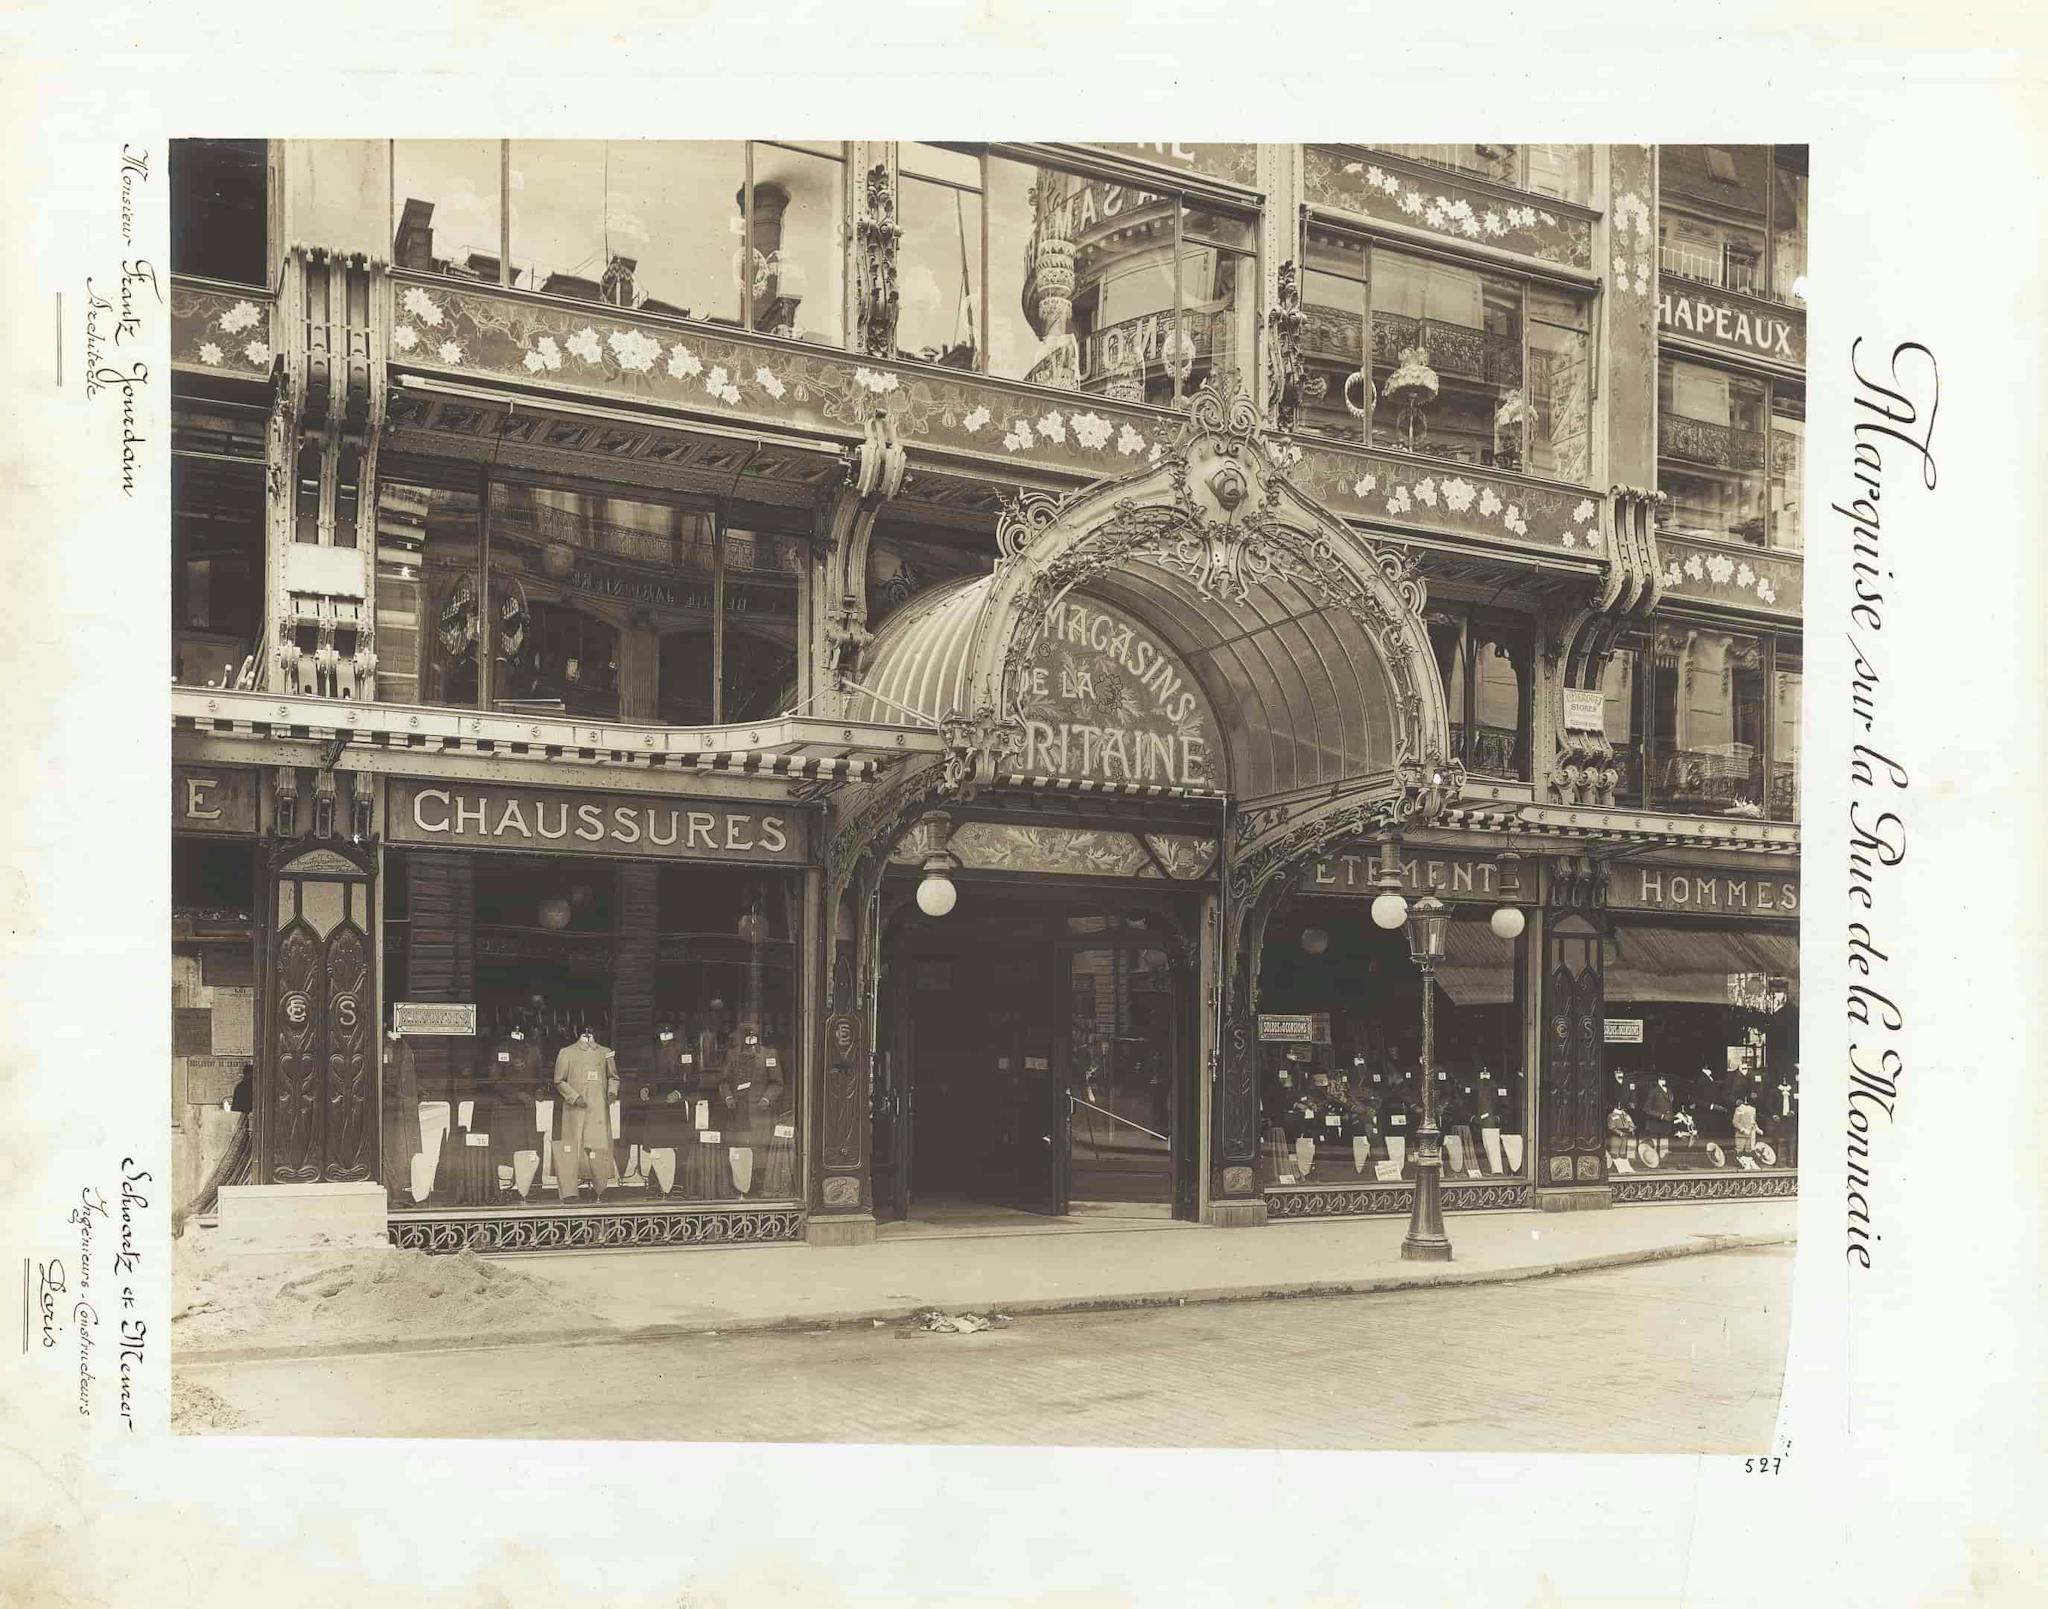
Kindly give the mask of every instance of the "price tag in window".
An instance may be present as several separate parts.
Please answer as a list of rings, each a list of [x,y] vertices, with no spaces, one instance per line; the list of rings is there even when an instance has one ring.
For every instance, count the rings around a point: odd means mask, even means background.
[[[794,1124],[777,1124],[774,1129],[774,1137],[778,1139],[793,1139],[795,1133]]]
[[[721,1132],[714,1130],[704,1130],[699,1133],[700,1143],[709,1144],[721,1143]]]
[[[1392,1115],[1389,1119],[1390,1125],[1398,1127],[1404,1127],[1406,1123],[1406,1115],[1397,1113]]]
[[[1341,1116],[1333,1114],[1331,1115],[1326,1115],[1324,1119],[1325,1126],[1334,1128],[1341,1126]]]
[[[1324,1073],[1318,1073],[1313,1076],[1313,1083],[1319,1087],[1327,1087],[1330,1081],[1328,1075]]]
[[[1283,1070],[1279,1074],[1279,1080],[1283,1087],[1291,1087],[1292,1079],[1290,1072]]]
[[[1283,1173],[1278,1175],[1277,1182],[1284,1185],[1291,1185],[1296,1182],[1295,1175],[1288,1173]]]
[[[1497,1097],[1506,1098],[1508,1093],[1507,1088],[1501,1087],[1496,1090]]]
[[[509,1063],[511,1059],[510,1052],[501,1050],[496,1053],[496,1060],[501,1063]]]
[[[694,1064],[694,1056],[689,1053],[682,1053],[679,1058],[679,1065],[684,1065],[686,1066]]]
[[[777,1057],[769,1056],[765,1058],[765,1066],[772,1068],[778,1065]]]

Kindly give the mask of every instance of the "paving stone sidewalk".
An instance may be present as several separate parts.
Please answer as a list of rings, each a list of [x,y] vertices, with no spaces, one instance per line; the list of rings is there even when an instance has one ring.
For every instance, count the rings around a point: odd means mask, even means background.
[[[1451,1215],[1446,1227],[1456,1252],[1451,1264],[1406,1263],[1398,1256],[1406,1219],[1348,1219],[1231,1230],[1135,1219],[1127,1231],[885,1239],[872,1246],[830,1249],[791,1245],[536,1254],[513,1258],[522,1272],[547,1280],[589,1323],[420,1339],[417,1349],[656,1338],[741,1330],[896,1321],[927,1307],[953,1312],[1063,1312],[1507,1282],[1795,1239],[1796,1200],[1641,1205],[1555,1214],[1524,1211]],[[317,1354],[322,1348],[217,1348],[185,1352],[194,1361]],[[338,1356],[372,1347],[339,1344],[327,1349]]]

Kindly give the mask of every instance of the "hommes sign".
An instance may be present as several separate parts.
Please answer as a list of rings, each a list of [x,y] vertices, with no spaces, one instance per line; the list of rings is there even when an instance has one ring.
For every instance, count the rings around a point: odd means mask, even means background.
[[[1608,882],[1607,907],[1699,914],[1793,916],[1799,908],[1798,878],[1769,875],[1741,874],[1656,866],[1618,867]]]
[[[801,813],[726,800],[680,800],[658,796],[599,794],[394,779],[389,834],[391,841],[408,844],[524,850],[536,852],[799,863],[806,859],[806,819]]]

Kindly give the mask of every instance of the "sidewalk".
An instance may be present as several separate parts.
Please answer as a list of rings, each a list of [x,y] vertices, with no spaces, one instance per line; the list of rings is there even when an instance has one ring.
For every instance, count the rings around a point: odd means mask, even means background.
[[[864,1247],[819,1249],[798,1245],[547,1254],[499,1260],[546,1287],[546,1299],[530,1302],[531,1321],[496,1316],[472,1330],[451,1313],[448,1332],[289,1346],[178,1345],[178,1358],[195,1363],[385,1351],[670,1338],[739,1330],[898,1321],[923,1308],[1018,1315],[1504,1282],[1795,1239],[1796,1200],[1621,1207],[1592,1212],[1451,1214],[1446,1225],[1456,1254],[1450,1264],[1410,1264],[1399,1259],[1406,1218],[1333,1220],[1236,1231],[1136,1220],[1128,1231],[959,1238],[903,1237]]]

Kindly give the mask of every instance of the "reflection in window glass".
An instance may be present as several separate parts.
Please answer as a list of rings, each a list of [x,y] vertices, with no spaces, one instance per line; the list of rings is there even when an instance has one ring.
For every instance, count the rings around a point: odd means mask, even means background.
[[[1783,549],[1798,550],[1803,546],[1802,505],[1803,465],[1803,398],[1774,388],[1772,402],[1770,465],[1770,545]]]
[[[896,341],[898,355],[967,370],[981,366],[979,309],[982,278],[982,196],[978,186],[939,182],[906,174],[899,180],[899,207],[903,231],[898,254],[899,306]]]
[[[338,252],[358,252],[381,258],[390,246],[391,146],[389,140],[313,140],[294,143],[290,176],[287,233],[289,240]]]
[[[753,145],[753,328],[766,333],[830,345],[842,345],[844,288],[842,229],[844,174],[836,145],[827,153],[758,141]]]
[[[1583,144],[1549,144],[1521,145],[1497,143],[1461,144],[1384,144],[1377,148],[1436,167],[1576,203],[1585,204],[1590,194],[1591,146]]]
[[[1582,482],[1589,472],[1591,440],[1590,351],[1584,302],[1533,286],[1529,289],[1529,469],[1531,473]]]
[[[1772,701],[1772,726],[1773,753],[1770,792],[1770,814],[1774,819],[1795,820],[1798,815],[1801,739],[1802,658],[1798,650],[1778,647]]]
[[[1524,390],[1520,284],[1494,275],[1383,251],[1373,253],[1371,286],[1373,369],[1378,395],[1373,437],[1377,444],[1504,469],[1521,469],[1527,408]]]
[[[1642,648],[1633,642],[1614,652],[1602,673],[1603,731],[1615,757],[1617,803],[1642,804],[1647,747],[1641,682]]]
[[[1761,546],[1765,539],[1766,388],[1763,381],[1667,357],[1659,362],[1659,485],[1670,500],[1663,518],[1675,529]]]
[[[1413,1177],[1425,1071],[1418,1056],[1422,982],[1403,936],[1373,926],[1363,899],[1297,900],[1274,919],[1263,954],[1260,988],[1262,1009],[1308,1017],[1307,1036],[1261,1042],[1259,1182],[1266,1187],[1393,1182]],[[1525,1099],[1517,965],[1524,939],[1502,940],[1490,933],[1483,908],[1456,910],[1436,977],[1434,1103],[1444,1140],[1446,1177],[1515,1177],[1525,1169]],[[1426,886],[1419,863],[1409,873],[1411,898]]]
[[[397,206],[390,260],[396,267],[491,283],[499,282],[500,239],[501,143],[497,141],[397,141],[393,143],[393,193]]]
[[[479,647],[483,633],[480,557],[479,499],[474,491],[454,491],[387,472],[378,484],[376,616],[377,684],[381,700],[475,709],[479,694]]]
[[[1660,675],[1654,806],[1701,813],[1759,815],[1763,808],[1764,725],[1765,697],[1762,646],[1757,639],[1709,630],[1662,627],[1656,634],[1655,652],[1669,675]]]
[[[234,462],[176,454],[172,460],[172,638],[174,679],[186,685],[233,687],[262,674],[253,659],[262,630],[266,492],[264,466],[259,462]]]
[[[1362,411],[1359,372],[1365,324],[1367,253],[1363,243],[1311,221],[1305,226],[1301,291],[1303,319],[1300,342],[1303,376],[1297,418],[1298,430],[1361,440],[1370,422]]]
[[[1772,292],[1780,301],[1805,302],[1808,179],[1806,171],[1806,147],[1777,147],[1773,173],[1772,228]]]
[[[1764,146],[1663,146],[1660,151],[1660,203],[1658,211],[1661,268],[1667,273],[1737,292],[1764,295],[1770,292],[1764,276],[1771,148]]]

